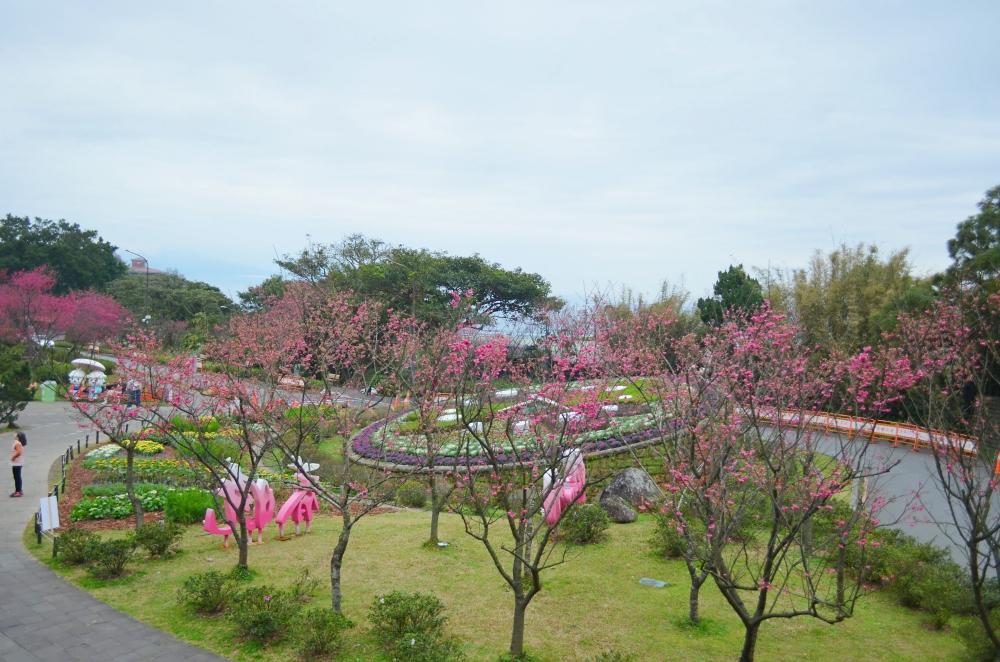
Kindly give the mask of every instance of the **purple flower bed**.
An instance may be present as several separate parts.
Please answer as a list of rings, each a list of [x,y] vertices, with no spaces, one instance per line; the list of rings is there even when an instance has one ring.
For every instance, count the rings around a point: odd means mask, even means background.
[[[413,466],[424,466],[428,463],[426,456],[383,448],[375,434],[384,427],[391,419],[384,419],[367,426],[352,439],[352,449],[357,455],[367,459],[395,464]],[[615,449],[623,449],[632,444],[655,438],[660,433],[655,429],[648,429],[625,435],[619,438],[584,443],[579,448],[584,454]],[[467,459],[461,456],[438,456],[434,463],[439,466],[464,466]],[[527,451],[515,455],[506,453],[497,454],[497,460],[502,463],[514,462],[515,458],[527,462],[531,457],[531,452]],[[486,465],[486,458],[477,456],[468,461],[473,465]],[[680,423],[672,420],[672,427],[676,430]]]

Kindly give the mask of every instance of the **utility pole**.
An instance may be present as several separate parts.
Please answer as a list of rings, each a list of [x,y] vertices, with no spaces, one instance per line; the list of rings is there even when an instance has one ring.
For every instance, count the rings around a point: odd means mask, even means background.
[[[149,297],[148,282],[149,284],[149,262],[146,257],[133,251],[126,249],[121,249],[126,252],[139,258],[143,261],[144,267],[144,274],[145,278],[144,285],[144,311],[145,315],[144,322],[148,322],[150,318]]]

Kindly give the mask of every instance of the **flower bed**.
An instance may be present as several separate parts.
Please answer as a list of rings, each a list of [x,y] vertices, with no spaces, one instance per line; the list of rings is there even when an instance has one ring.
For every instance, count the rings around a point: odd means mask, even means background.
[[[408,416],[405,414],[375,422],[364,429],[352,439],[352,451],[359,456],[370,460],[410,466],[422,466],[428,463],[426,441],[422,435],[399,434],[399,422]],[[631,445],[652,439],[660,434],[655,415],[648,412],[612,418],[605,427],[581,433],[575,436],[573,444],[585,454],[624,449]],[[436,434],[439,442],[433,463],[442,466],[484,465],[486,461],[479,443],[461,428],[457,432]],[[544,441],[532,434],[514,434],[512,449],[510,440],[503,439],[504,447],[497,452],[497,459],[502,463],[527,460],[543,449]],[[663,427],[673,429],[673,424],[667,420]]]
[[[125,492],[112,496],[83,497],[73,507],[70,514],[71,521],[110,519],[122,519],[133,515],[133,507]],[[178,488],[166,486],[159,489],[148,489],[136,488],[136,494],[140,501],[144,512],[161,512],[165,506],[167,494]]]
[[[147,482],[164,483],[177,486],[204,485],[210,477],[206,469],[174,459],[158,459],[136,458],[133,463],[134,479],[138,482]],[[116,457],[92,459],[88,457],[84,459],[83,467],[95,471],[95,482],[124,482],[126,473],[126,457]]]

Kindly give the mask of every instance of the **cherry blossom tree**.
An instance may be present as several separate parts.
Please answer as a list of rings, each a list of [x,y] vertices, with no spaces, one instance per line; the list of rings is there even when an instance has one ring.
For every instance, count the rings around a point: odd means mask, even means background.
[[[412,410],[412,426],[417,436],[423,438],[424,462],[420,469],[426,478],[431,500],[430,531],[426,546],[436,550],[439,540],[438,534],[440,514],[446,507],[455,485],[450,476],[439,470],[438,457],[441,451],[441,440],[461,425],[457,414],[460,403],[457,399],[455,373],[449,361],[453,348],[473,329],[463,321],[472,297],[471,291],[464,293],[453,292],[450,307],[453,312],[450,324],[431,326],[414,318],[391,314],[386,329],[386,341],[379,355],[379,370],[384,379],[382,383],[401,395],[405,394],[405,401]]]
[[[250,533],[246,517],[253,486],[274,444],[261,422],[286,410],[275,380],[269,381],[260,366],[266,364],[274,374],[277,366],[289,364],[301,349],[301,340],[290,334],[280,334],[269,321],[251,318],[235,318],[228,333],[205,351],[224,368],[221,373],[205,373],[198,370],[196,358],[179,354],[164,361],[163,347],[155,336],[136,332],[111,350],[117,361],[117,373],[124,389],[108,389],[98,402],[74,401],[77,411],[126,452],[126,487],[136,513],[137,527],[142,525],[142,510],[133,488],[133,460],[140,430],[170,444],[193,460],[206,473],[206,485],[217,492],[236,521],[227,521],[238,549],[237,567],[248,568]],[[226,426],[224,441],[206,430],[205,421],[210,418],[223,418]],[[247,366],[257,367],[262,378],[245,379]],[[146,396],[134,405],[130,395],[136,389]],[[135,425],[136,431],[127,435],[128,427]]]
[[[384,345],[390,338],[379,306],[355,300],[350,292],[333,293],[303,284],[289,284],[282,297],[256,316],[268,320],[279,336],[295,335],[303,339],[303,352],[299,358],[299,365],[307,365],[324,384],[323,395],[318,401],[309,401],[304,388],[289,397],[282,415],[267,415],[261,421],[276,445],[320,500],[332,507],[341,520],[341,528],[331,550],[330,565],[331,603],[333,610],[340,613],[343,600],[342,571],[351,536],[358,523],[392,498],[396,484],[407,476],[407,472],[393,471],[381,459],[363,460],[351,452],[350,439],[363,420],[384,403],[380,396],[367,396],[377,375],[378,357],[385,353]],[[315,475],[309,464],[310,449],[318,439],[327,435],[343,439],[339,462]],[[383,444],[384,428],[376,424],[364,432],[374,444]],[[335,386],[330,378],[335,373],[341,383]]]
[[[446,363],[457,385],[455,403],[462,426],[462,442],[466,447],[457,476],[460,498],[452,510],[461,517],[467,534],[482,544],[499,575],[510,588],[513,600],[510,653],[513,658],[523,657],[527,608],[543,587],[543,572],[565,561],[566,548],[554,544],[560,522],[585,495],[585,490],[604,477],[582,479],[582,458],[577,447],[578,435],[608,422],[597,395],[603,391],[603,383],[591,382],[584,390],[577,381],[598,377],[589,338],[593,331],[580,319],[573,327],[550,323],[545,355],[552,360],[535,363],[513,360],[508,338],[498,336],[475,343],[467,337],[455,339]],[[498,402],[497,380],[502,376],[506,385],[513,383],[519,393],[530,396],[527,402],[506,408]],[[546,375],[542,383],[533,383],[529,375]]]
[[[1000,579],[1000,476],[997,452],[1000,445],[1000,416],[990,404],[990,395],[1000,381],[1000,294],[984,296],[974,290],[947,293],[922,315],[900,315],[898,328],[886,338],[888,342],[901,349],[912,362],[919,377],[905,402],[907,415],[937,433],[931,449],[934,455],[934,487],[947,503],[947,510],[937,516],[935,522],[942,533],[963,556],[963,565],[968,572],[976,614],[996,656],[1000,654],[1000,629],[995,616],[990,613],[987,591],[989,578]]]
[[[48,345],[61,334],[76,342],[91,342],[116,335],[123,327],[128,313],[110,297],[92,292],[77,291],[62,295],[52,294],[57,280],[48,269],[40,267],[31,271],[17,272],[0,281],[0,337],[17,342],[27,342],[33,355],[38,353],[35,347]]]
[[[752,313],[732,314],[701,338],[688,336],[669,342],[671,319],[652,313],[616,324],[603,334],[609,359],[653,406],[660,441],[650,448],[664,463],[661,511],[678,534],[691,581],[688,618],[698,619],[698,592],[709,577],[745,627],[742,660],[753,660],[761,624],[773,618],[813,617],[833,624],[851,616],[856,600],[864,593],[863,573],[853,573],[848,546],[867,552],[869,531],[881,524],[878,515],[884,504],[876,489],[859,492],[851,510],[839,512],[833,526],[818,527],[815,522],[831,517],[837,495],[848,493],[859,480],[875,480],[892,468],[870,450],[870,424],[860,424],[840,436],[822,434],[816,419],[835,402],[850,402],[855,413],[876,416],[885,413],[914,380],[914,370],[896,354],[873,354],[869,349],[854,357],[823,361],[813,358],[811,348],[802,345],[797,328],[766,306]]]
[[[127,496],[133,508],[136,528],[143,526],[144,516],[142,504],[135,491],[135,456],[143,427],[156,423],[158,416],[155,406],[132,406],[127,389],[114,388],[105,390],[99,400],[91,402],[85,399],[72,399],[71,403],[79,417],[88,422],[109,441],[122,449],[126,458],[125,483]],[[119,378],[151,393],[159,392],[161,370],[157,365],[158,343],[155,337],[139,333],[127,337],[125,342],[109,348],[116,358]]]

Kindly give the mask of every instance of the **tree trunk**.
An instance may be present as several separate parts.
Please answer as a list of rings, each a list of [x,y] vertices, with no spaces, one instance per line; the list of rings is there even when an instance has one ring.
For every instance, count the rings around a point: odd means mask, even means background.
[[[428,546],[436,546],[439,540],[438,536],[440,507],[437,486],[437,479],[436,474],[433,470],[433,462],[430,466],[431,471],[429,481],[431,505],[431,512],[430,535],[428,542]]]
[[[245,517],[239,517],[239,532],[236,538],[239,554],[238,567],[244,570],[248,569],[248,557],[249,537]]]
[[[135,525],[137,530],[144,525],[144,515],[142,507],[141,500],[136,496],[134,486],[134,450],[126,448],[127,461],[125,478],[127,495],[134,509]]]
[[[350,531],[350,526],[345,526],[342,530],[331,556],[330,567],[330,573],[332,604],[333,611],[337,613],[341,613],[342,598],[341,581],[341,571],[343,559],[349,541]]]
[[[979,574],[978,549],[970,544],[970,557],[971,582],[974,602],[978,618],[981,622],[985,633],[993,648],[995,659],[1000,660],[1000,634],[993,625],[990,611],[987,607],[982,588],[982,582]]]
[[[689,621],[693,624],[697,624],[699,621],[699,595],[701,583],[702,582],[692,577],[692,579],[689,591]]]
[[[756,644],[761,623],[759,621],[745,626],[746,629],[744,643],[740,658],[740,662],[752,662],[754,658]]]
[[[431,546],[436,546],[439,541],[438,533],[439,525],[440,508],[436,498],[432,496],[432,509],[431,516],[430,537],[428,543]]]
[[[511,656],[515,659],[520,659],[524,652],[524,640],[525,616],[527,605],[521,597],[515,597],[515,601],[510,649]]]

